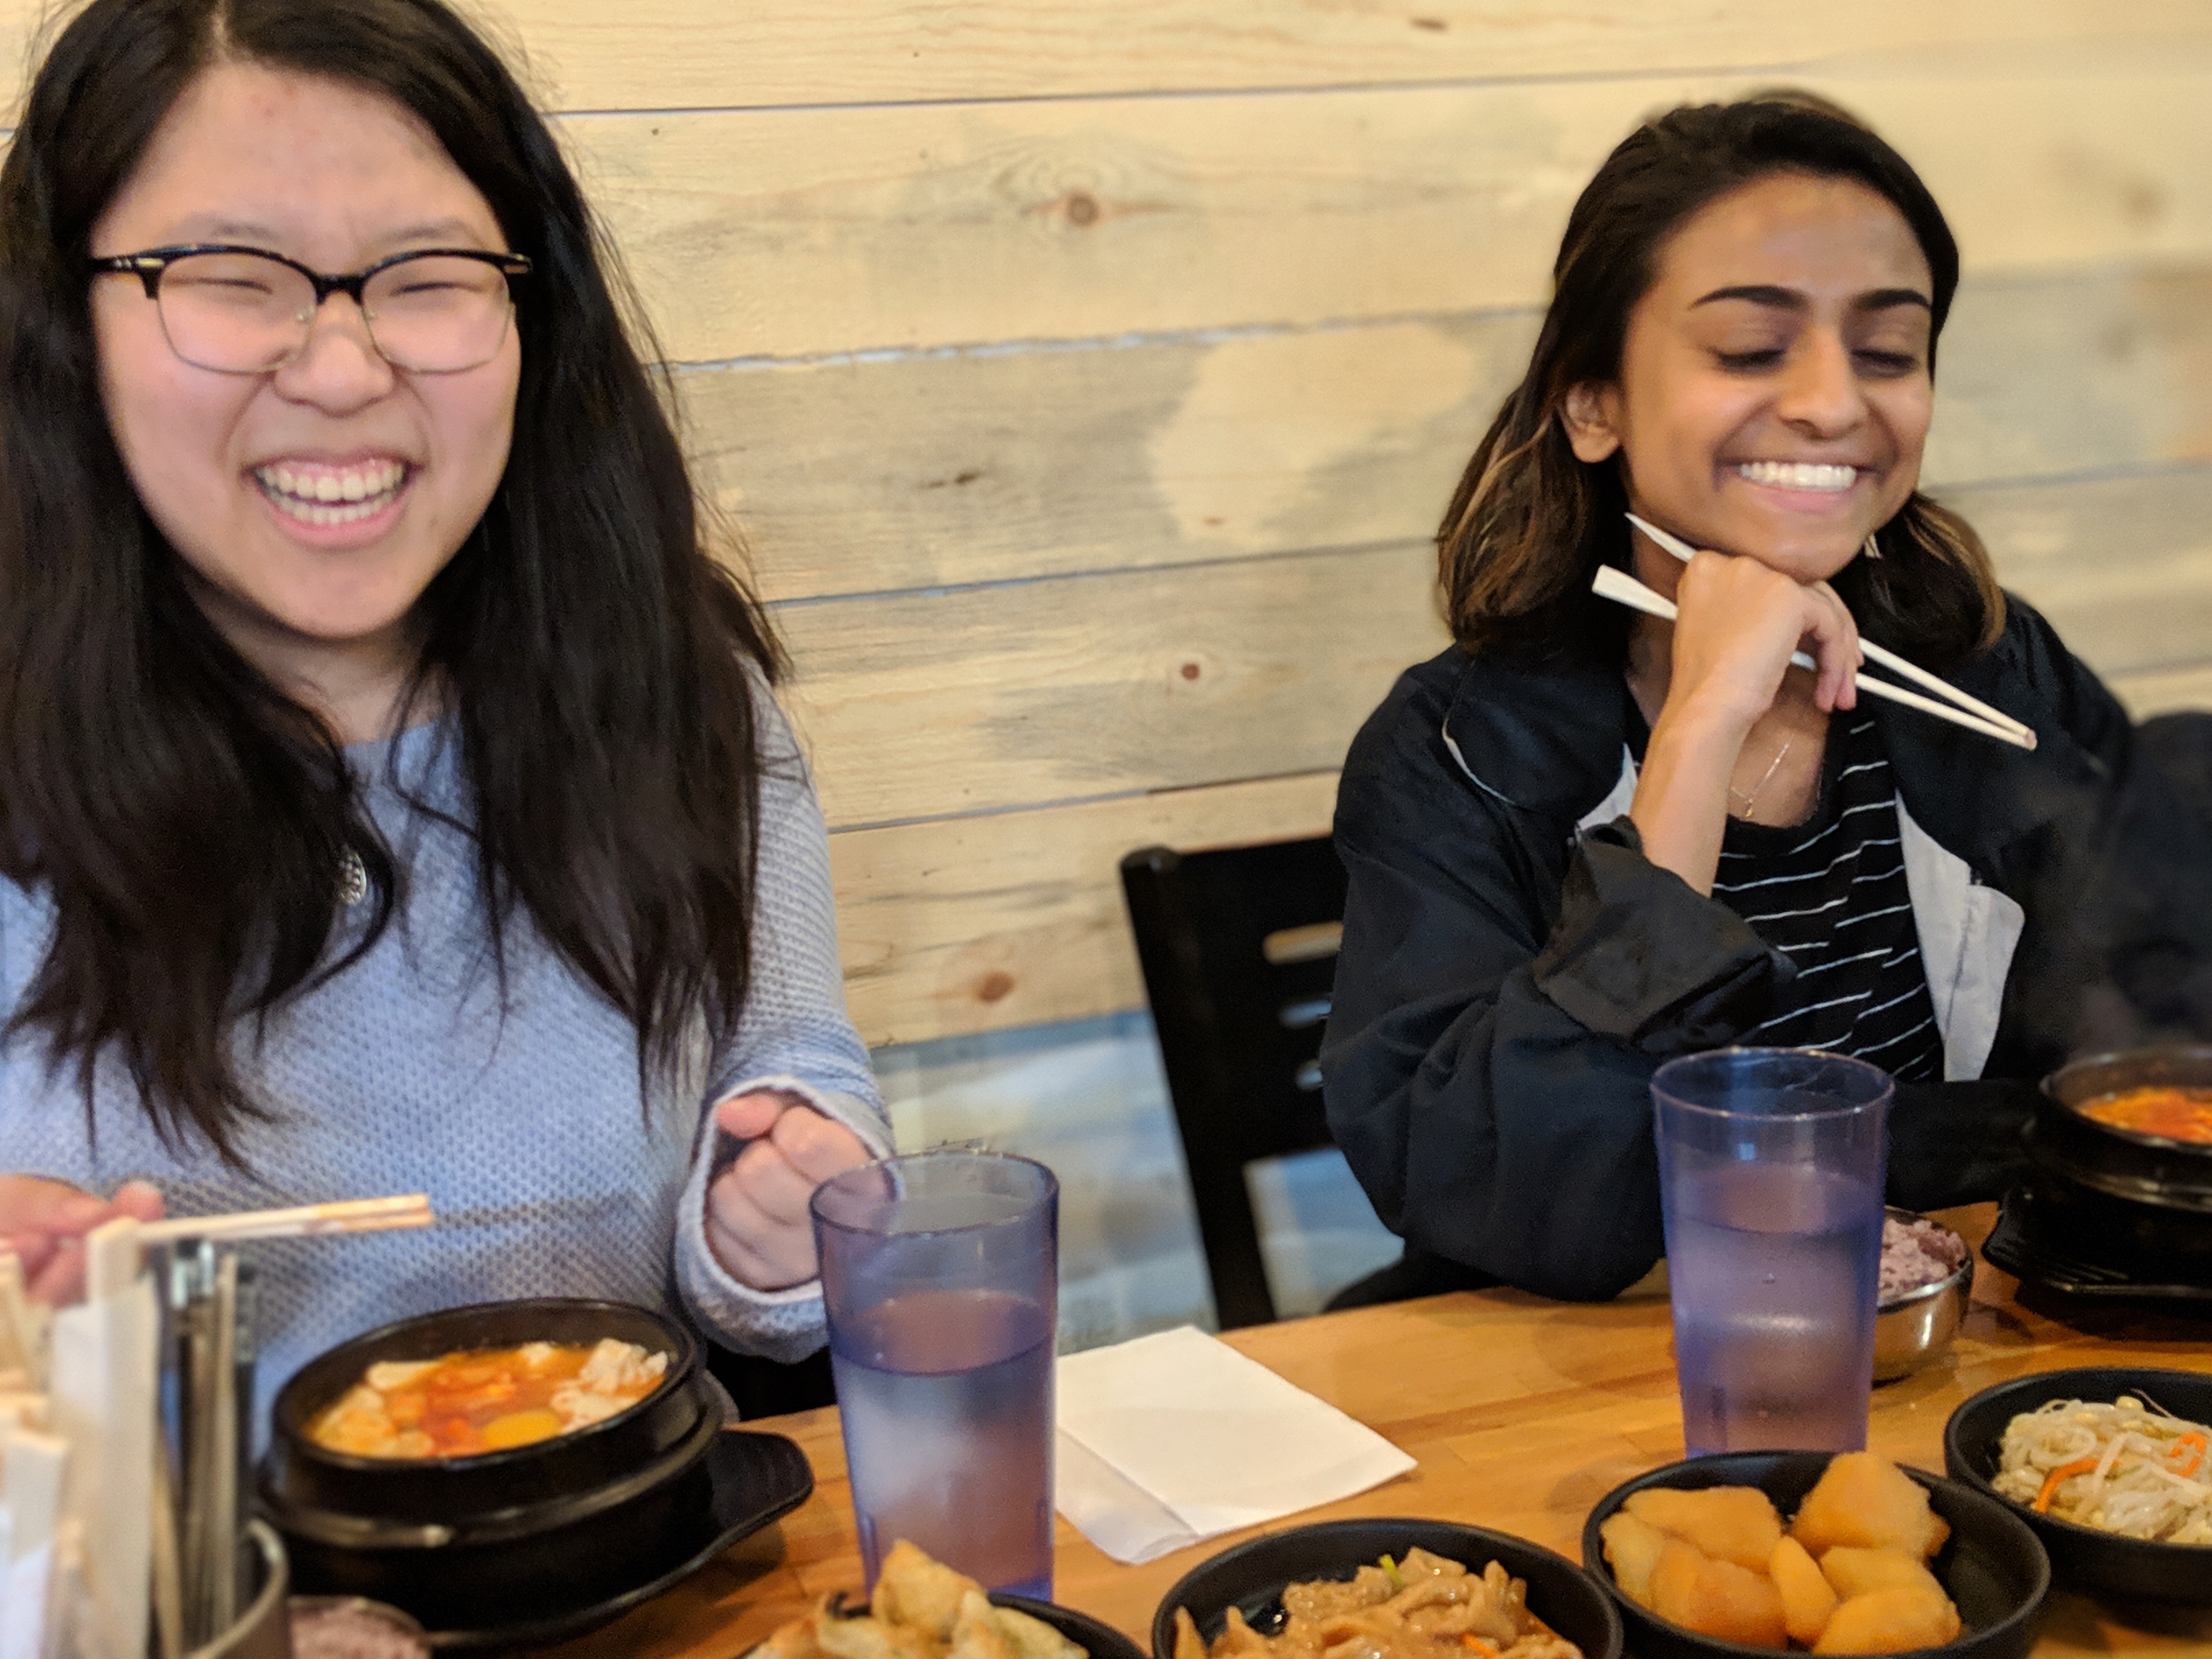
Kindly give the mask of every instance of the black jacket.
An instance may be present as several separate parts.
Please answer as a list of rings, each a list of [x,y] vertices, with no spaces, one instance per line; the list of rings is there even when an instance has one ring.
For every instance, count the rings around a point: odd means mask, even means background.
[[[1552,1297],[1609,1297],[1643,1275],[1663,1252],[1648,1079],[1665,1058],[1727,1044],[1765,1018],[1772,988],[1796,970],[1731,911],[1644,859],[1628,820],[1578,834],[1577,824],[1619,785],[1633,711],[1617,649],[1528,665],[1453,649],[1405,673],[1352,744],[1340,784],[1334,838],[1350,880],[1344,937],[1322,1064],[1330,1127],[1383,1220],[1411,1244]],[[2126,713],[2038,615],[2015,600],[2000,642],[1951,678],[1957,685],[2035,727],[2039,747],[2031,754],[1869,698],[1904,805],[1922,830],[2026,913],[1980,1080],[1900,1085],[1891,1113],[1890,1200],[1922,1209],[1997,1196],[2021,1169],[2016,1134],[2032,1107],[2033,1081],[2081,1045],[2114,1046],[2157,1030],[2193,1028],[2212,920],[2212,833],[2140,753]]]

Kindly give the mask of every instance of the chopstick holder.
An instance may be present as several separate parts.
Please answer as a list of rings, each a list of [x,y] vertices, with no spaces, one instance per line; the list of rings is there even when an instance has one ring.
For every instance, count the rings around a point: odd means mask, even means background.
[[[9,1520],[6,1546],[0,1549],[0,1659],[43,1659],[55,1565],[55,1547],[70,1458],[68,1443],[56,1436],[19,1427],[0,1439],[0,1491]]]
[[[54,1432],[70,1445],[69,1474],[63,1489],[61,1527],[76,1522],[81,1541],[82,1605],[94,1638],[108,1654],[138,1656],[145,1652],[150,1588],[153,1459],[155,1455],[159,1322],[152,1281],[142,1266],[138,1222],[124,1217],[95,1228],[87,1239],[87,1300],[54,1317],[49,1410]]]
[[[1861,692],[1915,708],[1966,729],[2022,749],[2033,750],[2038,743],[2033,731],[2025,727],[2001,726],[1977,715],[1859,672],[1853,677]],[[1599,596],[1647,614],[1670,621],[1677,617],[1677,606],[1626,573],[1610,565],[1599,565],[1592,579],[1592,590]],[[1791,665],[1817,672],[1818,665],[1809,654],[1799,650],[1790,659]]]
[[[1872,641],[1861,639],[1863,657],[1936,692],[1942,699],[1998,730],[1990,733],[2024,749],[2037,747],[2033,729],[2003,712],[1974,697],[1922,667]],[[1861,674],[1854,677],[1860,689],[1945,718],[1955,718],[1948,709]],[[1686,543],[1631,512],[1623,515],[1662,550],[1686,564],[1697,551]],[[1818,672],[1814,660],[1801,651],[1790,659],[1796,665]],[[1629,603],[1621,594],[1597,588],[1602,596]],[[1973,722],[1954,720],[1970,729],[1979,729]],[[1641,592],[1651,591],[1627,577]]]
[[[11,1250],[0,1250],[0,1382],[20,1389],[37,1387],[46,1370],[46,1324],[39,1310],[29,1303],[20,1258]]]
[[[1123,1562],[1142,1562],[1231,1529],[1260,1523],[1365,1490],[1415,1468],[1415,1461],[1374,1431],[1215,1339],[1187,1327],[1064,1358],[1058,1362],[1056,1508],[1101,1548]]]

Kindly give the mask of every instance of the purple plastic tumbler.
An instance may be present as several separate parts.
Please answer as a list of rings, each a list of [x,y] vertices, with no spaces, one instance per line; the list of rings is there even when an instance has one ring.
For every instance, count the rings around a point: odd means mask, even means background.
[[[1819,1051],[1741,1048],[1686,1057],[1661,1066],[1651,1082],[1685,1442],[1689,1455],[1760,1449],[1856,1449],[1865,1446],[1872,1376],[1891,1077],[1871,1064]]]
[[[1048,1601],[1052,1592],[1054,1409],[1058,1182],[1049,1169],[1027,1159],[995,1153],[945,1151],[890,1158],[823,1182],[811,1203],[847,1459],[867,1584],[872,1590],[883,1558],[901,1537],[992,1589]]]

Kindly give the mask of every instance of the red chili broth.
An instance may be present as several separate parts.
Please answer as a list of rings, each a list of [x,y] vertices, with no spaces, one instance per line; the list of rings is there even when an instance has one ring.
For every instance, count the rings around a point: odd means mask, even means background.
[[[556,1392],[575,1379],[592,1353],[591,1344],[554,1344],[552,1353],[535,1368],[524,1363],[521,1347],[457,1352],[440,1357],[429,1369],[404,1386],[383,1392],[386,1413],[398,1430],[419,1429],[429,1437],[433,1449],[426,1455],[437,1458],[464,1456],[553,1437],[562,1431],[550,1403]],[[326,1436],[326,1426],[342,1407],[341,1401],[309,1425],[308,1437],[318,1444],[344,1450]],[[493,1426],[526,1413],[542,1413],[554,1420],[507,1424],[499,1431]],[[643,1398],[646,1390],[620,1392],[629,1399]]]
[[[2196,1088],[2171,1085],[2148,1085],[2104,1096],[2076,1107],[2081,1115],[2108,1127],[2190,1144],[2212,1146],[2212,1088]]]

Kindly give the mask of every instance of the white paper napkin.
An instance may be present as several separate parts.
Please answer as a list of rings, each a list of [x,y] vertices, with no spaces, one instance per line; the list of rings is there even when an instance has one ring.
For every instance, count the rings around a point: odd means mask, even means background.
[[[1259,1523],[1365,1490],[1414,1468],[1415,1461],[1377,1434],[1212,1337],[1188,1327],[1062,1358],[1057,1363],[1056,1507],[1089,1538],[1117,1561],[1140,1563],[1224,1532]]]

